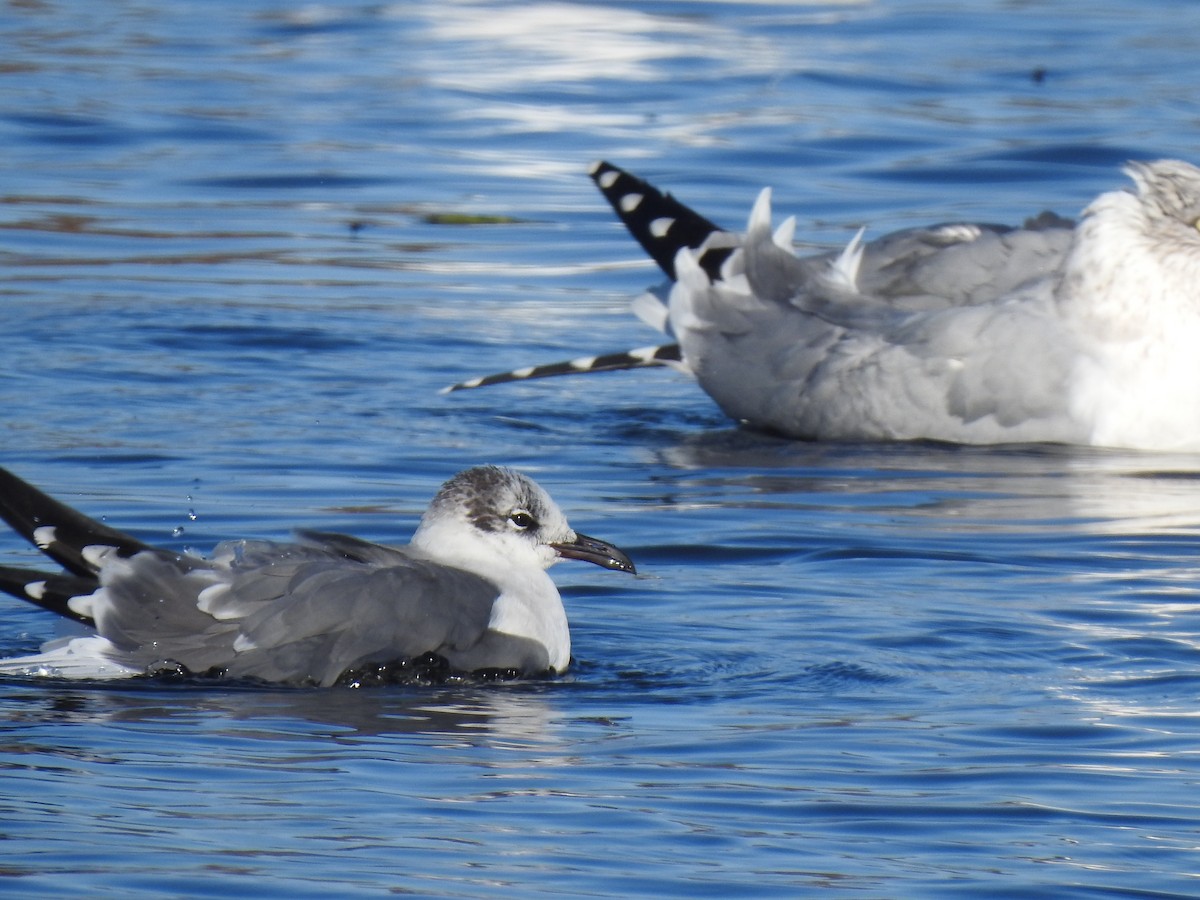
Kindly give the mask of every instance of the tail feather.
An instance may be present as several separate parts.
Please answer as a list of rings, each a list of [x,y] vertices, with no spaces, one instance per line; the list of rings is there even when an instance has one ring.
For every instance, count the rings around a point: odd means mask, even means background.
[[[718,226],[647,182],[607,162],[602,161],[592,164],[589,175],[632,235],[669,278],[675,280],[674,259],[681,248],[698,249],[713,233],[724,231]],[[732,247],[711,248],[701,256],[700,264],[711,280],[719,280],[721,266],[732,252]]]
[[[73,574],[82,578],[92,578],[98,570],[97,549],[112,548],[119,556],[127,557],[146,550],[157,551],[140,541],[90,518],[43,493],[5,469],[0,468],[0,517],[24,538]]]
[[[475,378],[460,382],[443,389],[442,393],[531,379],[576,374],[609,371],[617,371],[637,368],[678,364],[683,360],[678,344],[656,346],[529,367]]]

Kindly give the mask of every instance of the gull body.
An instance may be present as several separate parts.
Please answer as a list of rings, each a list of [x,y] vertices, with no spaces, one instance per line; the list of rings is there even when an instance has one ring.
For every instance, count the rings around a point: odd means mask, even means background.
[[[333,685],[351,671],[434,656],[452,671],[533,674],[565,671],[570,661],[570,634],[560,595],[545,570],[561,558],[576,558],[633,573],[633,564],[614,546],[574,531],[550,496],[531,479],[510,469],[486,466],[463,471],[441,486],[407,547],[391,547],[336,533],[301,532],[295,542],[243,540],[220,543],[208,559],[154,547],[89,518],[0,468],[0,518],[66,570],[58,573],[0,566],[0,589],[84,625],[91,633],[49,642],[39,654],[0,661],[0,674],[32,674],[80,678],[114,678],[168,671],[302,685]]]
[[[811,440],[933,440],[973,444],[1048,442],[1160,450],[1200,450],[1200,210],[1200,170],[1184,161],[1162,160],[1126,166],[1134,190],[1105,192],[1088,205],[1078,223],[1045,213],[1019,227],[960,222],[910,229],[865,242],[861,231],[843,250],[798,258],[793,248],[794,219],[773,228],[768,189],[760,193],[743,234],[728,233],[653,186],[605,162],[593,167],[593,178],[631,232],[674,282],[637,300],[634,310],[675,342],[631,352],[629,367],[667,363],[690,373],[728,416],[752,427]],[[610,353],[605,368],[621,368]]]

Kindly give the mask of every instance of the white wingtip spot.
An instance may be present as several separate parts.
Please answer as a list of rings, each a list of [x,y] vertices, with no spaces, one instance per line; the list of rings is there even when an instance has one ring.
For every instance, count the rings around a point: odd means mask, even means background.
[[[88,545],[82,549],[81,554],[85,562],[94,567],[99,568],[103,563],[107,556],[115,552],[116,548],[112,546],[104,545]]]
[[[34,529],[32,536],[35,544],[40,550],[45,550],[53,544],[56,540],[56,526],[41,526]]]
[[[590,369],[596,363],[596,356],[589,356],[575,359],[570,361],[569,364],[572,368],[578,371],[585,371]]]
[[[605,190],[610,189],[617,181],[619,177],[619,173],[615,171],[611,170],[604,173],[599,177],[598,182],[601,188]]]
[[[675,218],[663,217],[652,221],[649,226],[650,233],[655,237],[660,239],[665,237],[675,222]]]
[[[628,214],[634,212],[639,206],[644,198],[644,194],[632,193],[624,196],[620,199],[619,204],[623,212]]]
[[[537,367],[535,365],[514,370],[510,374],[515,379],[524,379],[529,377],[536,371]]]
[[[460,390],[477,388],[481,386],[484,380],[484,377],[477,377],[439,389],[438,393],[443,395]]]
[[[45,594],[46,583],[45,580],[27,583],[24,587],[24,591],[27,596],[34,600],[42,600]]]

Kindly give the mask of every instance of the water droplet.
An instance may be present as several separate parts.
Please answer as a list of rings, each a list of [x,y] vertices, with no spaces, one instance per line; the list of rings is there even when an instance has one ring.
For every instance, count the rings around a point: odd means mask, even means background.
[[[187,515],[190,521],[196,521],[198,517],[194,509],[189,509]]]
[[[176,526],[172,531],[172,536],[177,537],[181,536],[185,530],[183,526]]]

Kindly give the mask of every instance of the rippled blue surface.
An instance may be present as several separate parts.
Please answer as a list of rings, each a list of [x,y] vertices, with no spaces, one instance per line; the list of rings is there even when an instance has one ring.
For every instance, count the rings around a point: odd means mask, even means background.
[[[1200,458],[1051,448],[802,445],[737,431],[694,385],[665,370],[438,395],[437,389],[464,376],[652,341],[625,303],[659,278],[586,180],[586,163],[602,156],[652,179],[723,224],[738,225],[760,186],[774,185],[777,211],[798,213],[801,241],[830,247],[855,232],[961,217],[1013,222],[1046,206],[1073,215],[1094,193],[1120,185],[1124,158],[1196,157],[1200,11],[1192,2],[1072,2],[574,3],[425,2],[388,4],[46,2],[0,7],[6,50],[0,65],[0,463],[143,539],[205,551],[225,536],[279,537],[307,525],[402,542],[440,480],[478,461],[520,465],[547,486],[581,528],[628,548],[644,574],[635,579],[569,564],[555,569],[572,617],[576,666],[559,681],[472,688],[299,691],[147,685],[0,684],[0,891],[23,897],[237,896],[1192,897],[1199,891]],[[29,652],[55,632],[47,614],[0,599],[0,654]],[[0,562],[34,562],[14,538],[0,543]],[[493,224],[445,225],[444,214],[487,218]]]

